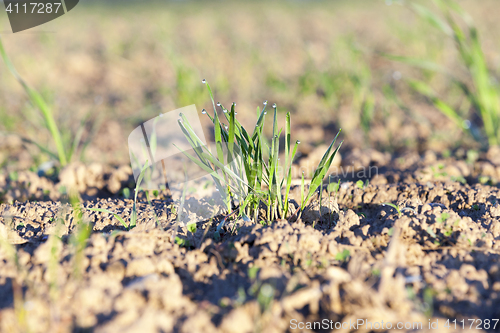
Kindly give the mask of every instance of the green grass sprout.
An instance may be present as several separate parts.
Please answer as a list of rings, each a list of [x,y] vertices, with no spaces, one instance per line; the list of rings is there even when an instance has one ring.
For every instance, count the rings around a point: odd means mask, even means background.
[[[235,103],[228,110],[220,103],[216,104],[209,84],[203,80],[207,87],[213,106],[213,116],[204,112],[214,124],[215,152],[210,151],[197,136],[184,115],[180,114],[179,124],[194,151],[196,156],[183,152],[189,159],[211,175],[219,191],[224,198],[228,214],[233,214],[232,207],[238,207],[238,216],[253,216],[256,223],[259,218],[259,208],[264,207],[265,213],[264,220],[270,221],[289,218],[295,215],[298,211],[302,211],[321,185],[330,166],[341,144],[333,148],[340,131],[327,149],[314,173],[307,192],[302,184],[303,193],[301,203],[293,215],[290,207],[289,194],[291,186],[292,174],[292,166],[300,141],[296,141],[292,150],[291,143],[291,119],[290,112],[286,114],[285,126],[284,165],[280,163],[280,137],[282,133],[282,129],[278,127],[277,105],[273,103],[272,132],[272,139],[268,142],[264,136],[265,118],[268,112],[266,101],[262,110],[257,108],[258,117],[254,128],[250,131],[244,128],[236,118]],[[221,121],[217,108],[222,111],[223,116],[229,125],[225,126]],[[221,227],[229,216],[221,220]]]
[[[39,109],[43,116],[47,127],[50,132],[57,150],[59,161],[61,166],[65,166],[68,161],[67,155],[64,146],[60,131],[55,121],[52,111],[48,106],[42,96],[35,90],[30,87],[23,79],[16,70],[14,66],[8,57],[0,38],[0,54],[8,69],[22,86],[29,97],[32,104]]]

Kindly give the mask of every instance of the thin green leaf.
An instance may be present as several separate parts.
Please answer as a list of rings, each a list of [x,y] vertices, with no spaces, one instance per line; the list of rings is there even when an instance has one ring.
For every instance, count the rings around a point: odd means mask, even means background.
[[[437,98],[432,88],[425,83],[421,81],[415,80],[408,80],[411,87],[418,92],[429,98],[438,109],[458,126],[462,130],[464,130],[463,124],[464,120],[454,109],[443,101]]]
[[[96,208],[89,208],[89,210],[93,211],[106,213],[111,214],[126,228],[128,228],[128,227],[125,221],[117,214],[111,211],[106,209]]]
[[[31,102],[34,106],[40,110],[45,119],[46,125],[50,132],[55,143],[61,165],[65,166],[68,162],[64,148],[64,146],[59,129],[56,123],[51,109],[47,105],[42,97],[38,92],[31,88],[27,84],[18,73],[8,57],[3,46],[1,39],[0,40],[0,53],[8,69],[11,73],[18,81],[22,86],[29,97]]]
[[[418,15],[425,19],[434,26],[436,27],[444,33],[449,36],[453,36],[453,32],[451,28],[447,23],[434,13],[427,8],[418,4],[412,1],[411,6],[414,8]]]

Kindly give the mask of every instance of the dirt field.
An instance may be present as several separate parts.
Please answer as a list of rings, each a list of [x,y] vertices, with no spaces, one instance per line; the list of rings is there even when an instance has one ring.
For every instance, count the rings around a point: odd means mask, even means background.
[[[430,150],[422,157],[411,153],[395,161],[375,151],[363,154],[362,160],[356,152],[343,157],[347,164],[359,167],[365,163],[378,167],[378,172],[363,189],[353,182],[343,182],[338,193],[329,200],[337,200],[341,211],[335,212],[324,197],[321,218],[318,200],[313,201],[299,221],[277,221],[268,226],[240,220],[232,221],[217,241],[214,236],[217,219],[199,224],[195,234],[182,227],[178,235],[189,242],[183,247],[172,243],[173,215],[166,200],[154,199],[151,205],[141,201],[138,226],[127,232],[112,215],[85,210],[94,207],[107,208],[117,212],[126,220],[131,212],[132,200],[118,199],[109,190],[116,187],[118,170],[110,173],[115,176],[94,175],[96,181],[85,185],[84,193],[99,190],[108,194],[108,198],[91,197],[84,202],[83,216],[93,224],[93,231],[78,268],[80,275],[75,275],[74,247],[70,235],[75,232],[71,206],[57,201],[2,203],[1,232],[16,247],[20,268],[16,268],[5,253],[0,264],[0,319],[2,331],[24,330],[21,325],[33,332],[61,331],[132,332],[174,331],[185,332],[270,332],[293,331],[296,324],[326,320],[347,322],[363,319],[369,322],[423,323],[423,328],[403,331],[430,332],[429,321],[439,320],[441,332],[447,319],[458,321],[472,319],[483,320],[482,325],[499,316],[500,265],[498,261],[500,246],[498,188],[479,184],[477,180],[479,176],[499,177],[500,166],[492,149],[490,156],[471,164],[455,158],[439,159]],[[6,180],[3,186],[11,189],[5,196],[33,195],[53,185],[27,172],[16,181]],[[401,216],[390,206],[386,202],[395,203],[402,209]],[[370,332],[362,324],[357,330],[347,329],[338,331]],[[122,167],[122,182],[126,182],[127,167]],[[58,226],[57,219],[65,215],[66,224]],[[454,179],[468,180],[472,185],[464,184]],[[233,223],[237,225],[237,231],[231,233]]]

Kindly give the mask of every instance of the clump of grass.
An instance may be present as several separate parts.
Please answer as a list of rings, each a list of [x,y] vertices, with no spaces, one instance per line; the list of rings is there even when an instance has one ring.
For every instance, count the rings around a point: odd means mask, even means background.
[[[212,116],[203,109],[202,113],[207,114],[214,126],[214,135],[216,148],[214,154],[203,143],[192,128],[184,115],[180,114],[179,124],[197,156],[183,152],[189,159],[211,175],[219,191],[223,196],[228,214],[232,214],[233,207],[237,207],[239,215],[245,217],[253,214],[256,223],[259,218],[259,208],[263,206],[266,212],[264,218],[268,221],[290,218],[299,212],[301,213],[322,183],[341,144],[334,149],[334,145],[340,131],[327,149],[313,175],[307,192],[305,191],[304,176],[302,176],[302,196],[300,204],[294,214],[289,199],[292,176],[292,166],[300,141],[296,140],[292,150],[290,113],[286,113],[284,154],[285,160],[283,164],[280,160],[280,138],[283,129],[278,127],[277,106],[273,104],[273,135],[269,143],[264,137],[264,126],[267,113],[267,100],[264,104],[263,109],[257,108],[257,121],[253,130],[249,131],[243,127],[236,117],[235,102],[228,111],[221,103],[215,104],[210,85],[203,80],[207,87],[212,103],[214,111]],[[223,116],[229,125],[225,126],[222,122],[216,107],[222,111]],[[281,166],[284,171],[280,173]]]
[[[427,60],[396,56],[388,56],[391,58],[425,70],[443,73],[449,77],[452,83],[456,85],[470,104],[469,109],[461,112],[455,107],[438,96],[428,84],[422,81],[414,79],[409,80],[410,86],[416,91],[427,97],[432,103],[439,110],[455,124],[457,128],[472,135],[475,140],[492,145],[500,144],[500,134],[498,130],[500,123],[500,91],[498,85],[495,81],[487,63],[481,45],[478,32],[471,17],[454,1],[435,0],[442,13],[441,16],[425,7],[412,2],[412,6],[417,14],[446,35],[454,40],[460,61],[464,66],[468,79],[463,79],[439,65]],[[476,113],[482,121],[482,133],[469,119],[473,118]],[[457,17],[466,24],[464,29],[462,26]]]

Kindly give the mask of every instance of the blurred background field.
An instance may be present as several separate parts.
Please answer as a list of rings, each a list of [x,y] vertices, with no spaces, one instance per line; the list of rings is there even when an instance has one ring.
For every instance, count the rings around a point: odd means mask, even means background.
[[[211,110],[209,96],[201,80],[210,82],[217,100],[228,106],[232,101],[238,104],[238,115],[243,123],[254,121],[256,107],[266,100],[277,105],[283,119],[287,110],[291,112],[294,139],[302,140],[301,151],[306,155],[315,146],[331,140],[339,128],[343,128],[344,150],[372,148],[397,154],[410,150],[421,153],[429,149],[444,154],[470,149],[482,148],[436,108],[431,100],[410,88],[407,80],[416,78],[426,82],[438,95],[459,113],[466,115],[473,106],[449,77],[389,59],[386,54],[411,57],[435,62],[467,80],[453,40],[416,14],[409,1],[355,1],[171,1],[155,2],[83,1],[70,13],[48,24],[12,35],[5,11],[0,14],[0,30],[6,52],[22,77],[43,96],[54,113],[67,149],[76,142],[74,160],[115,164],[129,163],[127,136],[139,124],[159,114],[192,104]],[[0,67],[0,164],[7,169],[35,169],[52,158],[42,148],[55,151],[54,143],[39,111],[32,107],[23,89],[2,63]],[[500,4],[492,0],[458,2],[471,16],[477,26],[488,69],[495,86],[500,60],[500,27],[496,22]],[[417,2],[439,12],[430,0]],[[481,119],[470,118],[471,125],[481,127]]]

